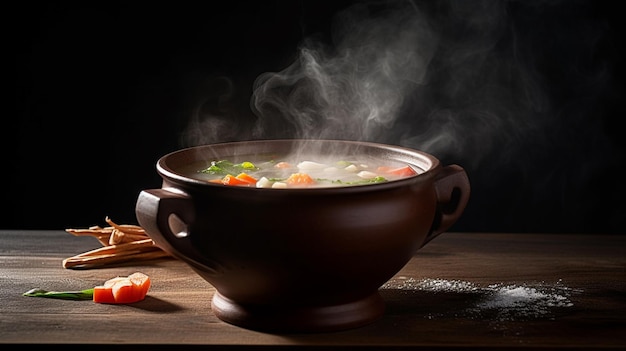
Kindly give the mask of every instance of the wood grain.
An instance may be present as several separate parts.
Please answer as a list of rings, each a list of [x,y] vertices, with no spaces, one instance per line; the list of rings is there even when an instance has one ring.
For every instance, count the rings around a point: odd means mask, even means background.
[[[418,251],[412,260],[380,290],[386,302],[386,313],[378,321],[360,328],[332,333],[279,335],[251,331],[224,323],[211,313],[210,300],[216,290],[182,262],[169,258],[96,269],[75,270],[61,268],[64,258],[98,247],[99,243],[93,238],[72,236],[63,231],[5,231],[0,231],[0,344],[63,344],[68,347],[84,344],[110,344],[168,348],[183,345],[187,348],[218,349],[285,347],[305,346],[309,348],[340,349],[358,346],[385,349],[470,349],[497,348],[575,349],[587,347],[593,349],[624,349],[626,345],[626,237],[614,235],[516,234],[498,233],[445,233]],[[68,301],[23,297],[21,293],[36,287],[52,290],[72,290],[92,287],[114,276],[126,275],[139,270],[152,278],[152,287],[145,301],[130,305],[105,305],[84,301]],[[514,286],[564,297],[571,305],[546,307],[541,315],[525,315],[520,312],[476,308],[496,294],[498,287]],[[469,284],[475,289],[428,289],[428,283]]]

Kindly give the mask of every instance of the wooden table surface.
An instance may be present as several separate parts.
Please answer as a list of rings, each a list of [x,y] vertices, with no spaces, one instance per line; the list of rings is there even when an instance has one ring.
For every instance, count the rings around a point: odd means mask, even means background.
[[[594,235],[475,233],[444,233],[418,251],[410,262],[379,290],[387,303],[385,314],[377,321],[364,327],[332,333],[297,334],[271,334],[252,331],[224,323],[212,313],[210,303],[214,289],[183,263],[173,259],[129,263],[112,267],[80,270],[62,268],[62,259],[96,248],[100,245],[93,237],[76,237],[61,230],[39,231],[0,230],[0,344],[62,344],[66,347],[80,347],[84,344],[108,344],[136,349],[191,349],[280,349],[303,346],[309,349],[338,349],[360,347],[386,349],[552,349],[626,349],[626,235]],[[109,305],[83,301],[72,301],[26,297],[21,293],[36,287],[52,290],[75,290],[93,287],[112,277],[130,274],[139,270],[152,278],[152,286],[145,300],[132,305]]]

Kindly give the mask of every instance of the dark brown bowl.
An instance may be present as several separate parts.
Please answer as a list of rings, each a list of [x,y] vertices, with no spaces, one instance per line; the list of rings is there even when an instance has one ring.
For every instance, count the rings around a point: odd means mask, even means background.
[[[402,147],[364,142],[331,140],[264,140],[226,143],[187,148],[165,155],[157,162],[157,170],[163,181],[161,189],[142,190],[137,200],[136,211],[138,222],[161,249],[185,262],[216,289],[212,302],[212,311],[223,321],[246,328],[274,332],[313,332],[332,331],[362,326],[379,318],[384,313],[384,303],[377,290],[404,266],[419,248],[450,227],[461,215],[469,199],[470,187],[466,172],[457,165],[442,166],[438,159],[426,153]],[[193,163],[260,153],[288,153],[303,145],[309,150],[325,155],[330,153],[363,154],[406,163],[424,172],[405,179],[369,185],[307,189],[264,189],[213,184],[183,175],[183,170]]]

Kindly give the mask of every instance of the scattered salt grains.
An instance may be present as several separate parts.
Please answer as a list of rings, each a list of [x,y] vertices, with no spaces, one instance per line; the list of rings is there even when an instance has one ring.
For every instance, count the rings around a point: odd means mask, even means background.
[[[385,289],[429,291],[435,292],[439,291],[452,292],[468,292],[480,289],[472,283],[463,281],[455,280],[433,279],[429,279],[417,280],[413,278],[399,277],[398,279],[387,282],[382,288]]]
[[[533,286],[523,285],[513,285],[495,284],[485,287],[481,287],[471,282],[456,280],[434,279],[425,279],[419,280],[402,276],[391,280],[380,288],[385,289],[421,291],[436,293],[441,292],[461,294],[472,294],[471,304],[461,313],[469,317],[484,316],[494,317],[501,321],[546,317],[556,308],[572,307],[573,303],[569,299],[572,289],[561,285],[560,281],[555,285],[550,286],[542,284]],[[434,318],[430,314],[429,319]]]

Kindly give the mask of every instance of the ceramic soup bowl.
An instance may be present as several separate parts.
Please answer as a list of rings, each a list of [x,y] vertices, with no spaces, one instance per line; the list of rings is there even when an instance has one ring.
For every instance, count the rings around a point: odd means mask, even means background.
[[[228,323],[249,329],[273,332],[326,332],[358,327],[376,321],[384,312],[384,301],[377,290],[402,269],[420,248],[454,224],[463,212],[471,192],[466,170],[457,165],[442,166],[438,159],[427,153],[403,147],[366,142],[333,140],[293,140],[246,141],[199,146],[176,151],[159,158],[156,168],[163,181],[161,188],[141,190],[136,205],[137,220],[159,247],[187,264],[216,289],[212,297],[212,310],[218,318]],[[245,185],[226,185],[221,181],[203,179],[200,170],[225,160],[235,165],[269,165],[288,158],[317,165],[321,163],[334,170],[353,165],[355,174],[365,170],[366,179],[371,179],[379,166],[391,165],[394,170],[406,165],[415,172],[401,177],[375,178],[383,181],[333,182],[332,176],[314,178],[329,186],[280,187]],[[257,170],[251,166],[239,168],[254,177]],[[270,183],[280,183],[286,180],[267,177]]]

